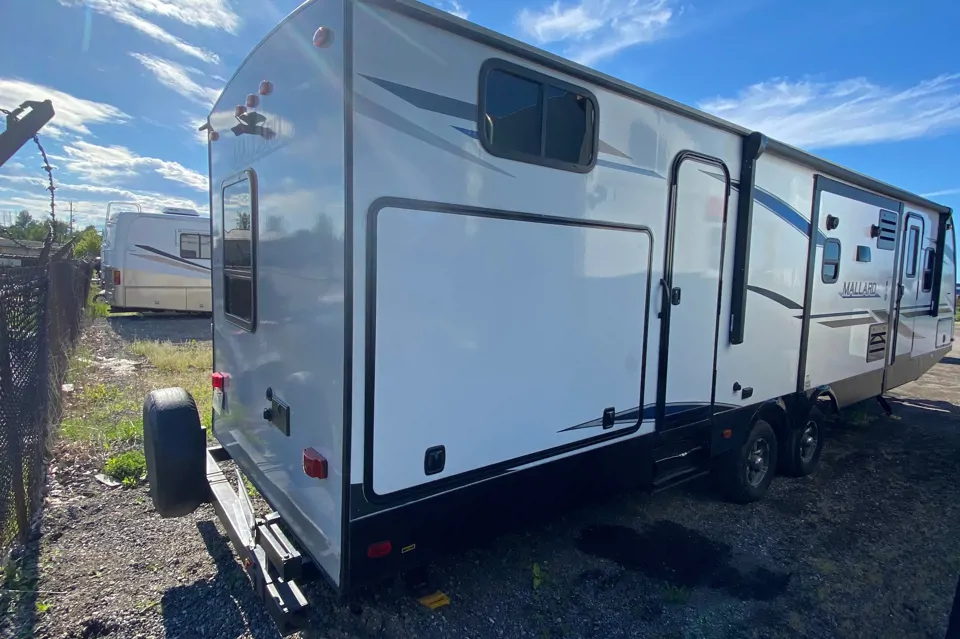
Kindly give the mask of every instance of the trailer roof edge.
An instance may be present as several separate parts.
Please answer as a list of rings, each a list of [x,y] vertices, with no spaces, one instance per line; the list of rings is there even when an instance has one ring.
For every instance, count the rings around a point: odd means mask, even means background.
[[[383,7],[505,51],[547,67],[710,126],[744,137],[754,132],[749,129],[653,92],[473,23],[416,0],[342,0]],[[950,207],[931,201],[919,195],[891,185],[767,136],[767,151],[858,186],[895,199],[941,213],[951,213]],[[288,21],[316,0],[305,0],[265,35],[236,68],[213,105],[207,117],[208,122],[220,103],[225,90],[260,47]]]

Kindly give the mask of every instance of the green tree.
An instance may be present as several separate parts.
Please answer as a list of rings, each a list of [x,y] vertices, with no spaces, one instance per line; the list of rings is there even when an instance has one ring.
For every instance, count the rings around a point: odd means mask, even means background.
[[[92,258],[101,255],[101,237],[96,228],[91,225],[79,232],[79,236],[74,246],[74,255],[78,258]]]

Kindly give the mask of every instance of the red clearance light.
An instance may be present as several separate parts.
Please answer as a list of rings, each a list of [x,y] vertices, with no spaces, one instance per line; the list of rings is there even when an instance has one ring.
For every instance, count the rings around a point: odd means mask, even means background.
[[[273,90],[273,83],[264,79],[259,86],[258,93],[263,96],[267,96],[272,94]]]
[[[241,105],[237,105],[235,109],[235,117],[239,117],[245,114],[247,110],[245,106]]]
[[[212,388],[223,391],[225,386],[225,377],[222,373],[214,372],[211,377],[212,377]]]
[[[259,104],[259,95],[250,93],[246,98],[246,107],[251,108],[256,108]]]
[[[314,47],[323,48],[329,47],[333,40],[333,31],[329,28],[321,25],[315,32],[313,38]]]
[[[326,479],[328,475],[328,464],[326,459],[313,448],[308,448],[303,450],[303,469],[305,474],[309,477],[319,479]]]
[[[114,270],[113,273],[113,281],[114,285],[118,286],[121,285],[121,274],[120,270]]]
[[[367,556],[372,559],[381,558],[387,556],[392,550],[392,545],[390,541],[382,541],[369,545],[367,552]]]

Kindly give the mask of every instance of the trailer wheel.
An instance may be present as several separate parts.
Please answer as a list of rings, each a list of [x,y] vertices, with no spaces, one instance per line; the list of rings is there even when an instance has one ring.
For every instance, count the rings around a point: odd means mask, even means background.
[[[795,477],[800,477],[808,475],[814,472],[818,465],[824,445],[824,430],[825,416],[819,408],[813,406],[804,421],[802,426],[791,430],[785,439],[781,459],[781,470],[784,474]]]
[[[155,508],[161,517],[179,517],[190,513],[207,500],[209,489],[206,482],[206,432],[200,421],[199,412],[192,396],[183,388],[167,388],[151,391],[144,400],[143,410],[144,445],[150,496]]]
[[[775,473],[777,466],[778,447],[776,435],[771,425],[762,419],[757,419],[753,424],[747,438],[739,448],[729,452],[721,467],[723,491],[728,500],[738,503],[749,503],[761,499],[766,493]]]

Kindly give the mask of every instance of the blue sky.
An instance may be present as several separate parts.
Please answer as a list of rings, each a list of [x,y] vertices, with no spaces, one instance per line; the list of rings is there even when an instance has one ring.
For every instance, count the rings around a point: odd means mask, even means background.
[[[436,0],[440,8],[798,146],[862,172],[960,209],[960,58],[952,30],[960,23],[960,3],[950,0],[925,2],[922,9],[894,0],[808,0],[802,3],[772,0],[590,0],[563,2],[484,0]],[[258,41],[299,3],[289,0],[6,0],[0,25],[0,107],[13,108],[23,100],[52,98],[58,115],[40,134],[55,167],[60,216],[73,200],[77,224],[100,223],[108,200],[136,200],[148,209],[164,205],[206,207],[206,149],[197,130],[226,79]],[[0,170],[0,216],[25,208],[40,216],[49,210],[39,158],[31,144]]]

